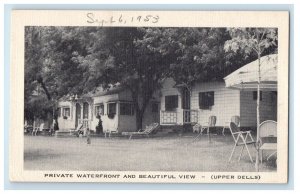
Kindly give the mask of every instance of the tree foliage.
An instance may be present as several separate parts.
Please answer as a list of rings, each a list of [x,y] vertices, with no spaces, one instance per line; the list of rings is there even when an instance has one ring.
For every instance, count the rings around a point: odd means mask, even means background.
[[[168,76],[174,78],[178,84],[183,84],[190,88],[195,82],[221,81],[227,75],[243,65],[249,62],[254,58],[253,54],[246,55],[243,50],[229,51],[223,49],[226,42],[231,40],[231,36],[229,32],[226,28],[170,28],[166,30],[167,34],[162,44],[172,47],[173,53],[173,60],[171,60]]]
[[[225,45],[224,46],[225,51],[230,51],[237,52],[241,50],[246,54],[244,55],[248,56],[254,53],[257,59],[258,55],[263,56],[272,53],[277,52],[278,33],[276,28],[229,28],[228,31],[230,33],[231,39],[227,41]]]
[[[174,78],[177,83],[184,83],[189,86],[197,81],[220,80],[223,76],[223,71],[225,62],[224,53],[222,46],[229,37],[222,28],[174,28],[172,34],[168,37],[176,46],[175,54],[177,59],[173,61],[170,67],[171,71],[170,76]]]
[[[172,52],[170,51],[170,47],[160,44],[160,40],[164,34],[163,35],[162,29],[156,28],[104,28],[95,34],[96,37],[102,37],[97,41],[95,41],[91,47],[90,54],[85,57],[81,65],[85,67],[89,70],[88,79],[86,83],[86,88],[94,89],[101,84],[105,89],[117,84],[128,89],[131,93],[136,113],[137,129],[141,129],[142,125],[143,115],[147,106],[155,93],[160,87],[170,63],[169,62],[172,57]]]
[[[76,94],[80,95],[94,90],[100,86],[107,89],[115,85],[119,85],[126,88],[131,92],[137,118],[137,129],[141,128],[144,111],[155,92],[160,88],[163,81],[166,77],[172,77],[178,83],[184,83],[189,86],[199,81],[205,81],[220,80],[229,73],[255,58],[255,53],[251,51],[253,40],[245,41],[245,36],[253,37],[253,34],[245,34],[243,29],[207,28],[146,28],[96,27],[32,27],[25,27],[25,112],[29,115],[41,116],[38,108],[50,111],[48,102],[55,108],[55,103],[61,96]],[[269,37],[271,41],[262,42],[265,46],[262,53],[274,52],[274,46],[278,41],[270,37],[277,36],[277,31],[272,30],[263,37]],[[37,93],[44,101],[37,103],[32,100]]]
[[[45,114],[41,114],[41,110],[48,110],[51,115],[53,111],[48,108],[50,102],[55,109],[55,101],[60,97],[66,94],[80,91],[83,87],[80,87],[83,69],[81,69],[77,63],[72,60],[72,56],[80,54],[84,56],[86,51],[85,46],[82,41],[84,34],[80,33],[80,28],[56,27],[36,27],[30,26],[25,28],[25,114],[26,119],[32,120],[35,117],[40,117],[45,118]],[[47,101],[40,101],[38,107],[32,99],[38,98],[43,98]]]

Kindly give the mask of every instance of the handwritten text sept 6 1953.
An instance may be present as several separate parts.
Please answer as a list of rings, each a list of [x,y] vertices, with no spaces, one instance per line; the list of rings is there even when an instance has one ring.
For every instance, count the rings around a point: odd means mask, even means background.
[[[86,14],[87,18],[87,23],[92,24],[99,24],[97,25],[102,26],[116,24],[122,25],[120,24],[137,23],[135,22],[142,23],[150,23],[154,24],[159,22],[160,17],[157,15],[148,15],[130,16],[125,16],[121,14],[117,16],[111,16],[107,18],[104,18],[98,17],[93,13],[88,13]]]

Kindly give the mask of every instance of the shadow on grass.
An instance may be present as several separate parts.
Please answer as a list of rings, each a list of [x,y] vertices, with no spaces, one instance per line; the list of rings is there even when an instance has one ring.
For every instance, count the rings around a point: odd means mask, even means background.
[[[44,150],[43,151],[37,150],[32,150],[24,152],[24,160],[27,161],[38,161],[44,159],[49,159],[47,158],[52,159],[62,157],[62,154],[58,154],[50,153]]]

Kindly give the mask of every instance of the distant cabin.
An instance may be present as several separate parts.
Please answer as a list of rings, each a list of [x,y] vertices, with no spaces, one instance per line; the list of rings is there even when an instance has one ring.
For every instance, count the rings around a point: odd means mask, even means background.
[[[216,126],[224,126],[225,122],[229,122],[232,116],[240,116],[240,127],[256,128],[256,107],[257,93],[254,91],[233,90],[225,87],[225,82],[213,82],[197,83],[192,87],[190,91],[184,87],[176,84],[174,80],[168,77],[165,81],[161,90],[160,105],[161,108],[160,113],[160,125],[178,125],[199,123],[200,125],[208,122],[209,116],[213,115],[217,117]],[[265,120],[277,120],[277,91],[263,91],[261,94],[260,104],[261,104],[260,112],[261,122]]]
[[[131,94],[129,91],[121,87],[114,87],[107,91],[99,88],[95,93],[89,93],[79,98],[67,96],[59,100],[58,105],[58,120],[60,131],[67,131],[76,129],[80,123],[94,131],[95,131],[99,120],[97,117],[98,113],[101,117],[103,129],[105,131],[117,131],[120,133],[126,131],[136,131],[136,113],[134,109]],[[151,99],[145,111],[143,121],[143,128],[148,125],[154,122],[159,122],[159,97]]]

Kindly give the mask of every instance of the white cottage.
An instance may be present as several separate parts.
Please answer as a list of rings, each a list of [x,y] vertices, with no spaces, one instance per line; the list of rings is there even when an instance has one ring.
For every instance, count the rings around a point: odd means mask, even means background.
[[[172,78],[169,78],[164,81],[163,86],[156,97],[151,100],[144,114],[143,123],[143,127],[157,121],[163,126],[177,126],[197,123],[202,124],[208,122],[209,116],[217,116],[216,127],[223,127],[227,121],[228,123],[232,116],[240,116],[240,127],[256,128],[256,103],[257,93],[254,91],[234,90],[226,87],[224,82],[213,82],[197,83],[189,90],[182,86],[176,84]],[[76,128],[81,122],[95,132],[98,122],[97,115],[99,114],[103,122],[103,129],[106,131],[116,131],[120,132],[129,131],[136,131],[136,119],[131,96],[129,91],[119,87],[115,87],[108,91],[98,91],[94,94],[89,94],[75,99],[65,98],[59,101],[59,114],[58,123],[61,131],[68,131]],[[277,120],[277,91],[262,91],[261,94],[260,110],[261,122],[265,120]]]
[[[208,122],[209,116],[213,115],[217,117],[216,126],[223,127],[225,122],[229,122],[232,116],[240,116],[240,126],[243,127],[256,128],[256,103],[257,93],[252,91],[247,91],[233,90],[225,87],[225,82],[216,82],[196,83],[190,91],[183,87],[178,86],[173,79],[169,78],[165,80],[165,81],[161,90],[161,96],[160,100],[161,104],[160,117],[160,125],[179,125],[195,123],[202,124]],[[261,97],[261,121],[268,120],[277,120],[277,91],[263,91]]]
[[[110,91],[99,90],[94,93],[90,93],[79,98],[75,97],[71,98],[70,97],[61,99],[58,104],[59,108],[58,120],[60,131],[67,131],[71,130],[76,129],[79,124],[83,123],[87,127],[96,132],[96,127],[99,121],[97,117],[98,113],[100,115],[102,120],[103,130],[108,131],[118,131],[118,133],[126,131],[136,131],[136,117],[130,92],[127,90],[120,87],[116,87],[109,90]],[[143,123],[143,127],[150,124],[154,122],[159,122],[159,105],[158,98],[153,98],[150,102],[144,114]]]

